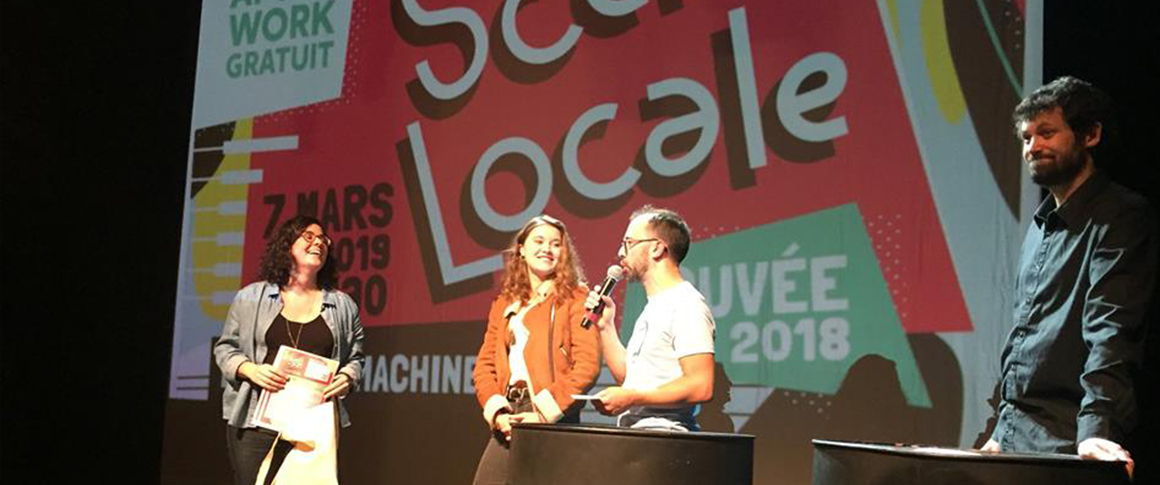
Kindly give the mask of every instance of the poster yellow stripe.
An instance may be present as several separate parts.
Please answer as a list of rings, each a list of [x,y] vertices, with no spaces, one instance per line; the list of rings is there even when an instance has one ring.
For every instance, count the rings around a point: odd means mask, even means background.
[[[193,226],[192,261],[194,289],[205,315],[215,320],[225,320],[230,301],[215,301],[214,294],[235,292],[240,285],[240,275],[217,275],[213,270],[220,263],[241,263],[243,255],[243,246],[239,244],[229,244],[229,240],[240,239],[245,232],[246,218],[244,214],[222,214],[216,210],[195,211]],[[197,194],[194,203],[196,209],[215,208],[224,203],[246,203],[248,192],[248,184],[225,184],[220,177],[227,172],[250,170],[251,155],[247,153],[225,155],[215,174]],[[236,122],[232,140],[252,140],[253,118],[246,118]],[[223,239],[227,244],[220,244]]]
[[[958,78],[948,40],[942,0],[931,0],[920,3],[921,39],[923,52],[932,90],[944,119],[951,124],[961,123],[966,112],[966,104]]]

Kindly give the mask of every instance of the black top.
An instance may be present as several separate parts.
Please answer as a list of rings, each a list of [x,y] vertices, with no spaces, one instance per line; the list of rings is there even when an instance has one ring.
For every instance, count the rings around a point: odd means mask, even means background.
[[[1058,208],[1050,196],[1038,207],[1022,247],[1015,286],[1014,325],[1003,351],[998,424],[992,437],[1004,451],[1074,453],[1079,442],[1094,436],[1123,444],[1139,420],[1133,381],[1141,363],[1145,321],[1154,287],[1157,259],[1155,217],[1144,198],[1112,182],[1097,171]]]
[[[325,357],[329,357],[333,354],[334,338],[329,328],[320,314],[310,322],[300,323],[287,320],[283,315],[279,314],[268,329],[265,338],[268,351],[263,362],[267,364],[273,364],[280,346],[284,345],[294,347],[293,342],[297,342],[297,348],[301,350]]]

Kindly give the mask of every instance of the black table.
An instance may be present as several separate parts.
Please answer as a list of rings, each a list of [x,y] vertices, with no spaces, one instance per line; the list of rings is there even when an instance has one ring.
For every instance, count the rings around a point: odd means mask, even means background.
[[[1130,485],[1123,462],[1109,462],[1081,459],[1073,455],[1054,454],[1010,453],[995,454],[952,448],[927,447],[912,445],[820,440],[812,440],[814,448],[813,463],[813,485],[838,485],[857,484],[862,485],[953,484],[1024,485],[1039,484],[1062,485]]]
[[[514,425],[509,464],[513,485],[629,484],[642,485],[673,485],[692,484],[747,485],[752,483],[754,437],[750,435],[702,432],[677,432],[642,430],[596,425],[556,425],[519,423]]]

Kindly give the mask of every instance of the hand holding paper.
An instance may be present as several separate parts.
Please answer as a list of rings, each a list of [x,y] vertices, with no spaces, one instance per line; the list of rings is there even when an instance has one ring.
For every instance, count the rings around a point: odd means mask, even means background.
[[[600,412],[606,415],[618,415],[637,403],[640,395],[635,391],[621,387],[613,386],[604,389],[596,395],[597,400],[592,402]]]
[[[346,374],[338,373],[327,387],[323,390],[323,401],[329,400],[334,397],[342,397],[348,394],[350,390],[350,379]]]
[[[266,364],[256,364],[252,362],[245,362],[238,367],[238,372],[244,378],[250,381],[262,389],[272,392],[277,392],[283,389],[287,381],[286,376],[273,366]]]
[[[284,375],[283,382],[278,391],[263,390],[259,398],[257,408],[252,419],[253,425],[281,432],[286,424],[300,412],[320,405],[331,395],[350,390],[346,375],[336,375],[338,361],[286,346],[280,347],[272,368],[277,375]]]

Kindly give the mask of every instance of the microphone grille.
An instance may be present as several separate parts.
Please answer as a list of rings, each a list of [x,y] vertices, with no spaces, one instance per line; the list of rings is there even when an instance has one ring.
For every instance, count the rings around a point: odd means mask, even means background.
[[[614,280],[619,280],[621,277],[624,271],[622,267],[618,265],[610,265],[607,270],[607,277]]]

